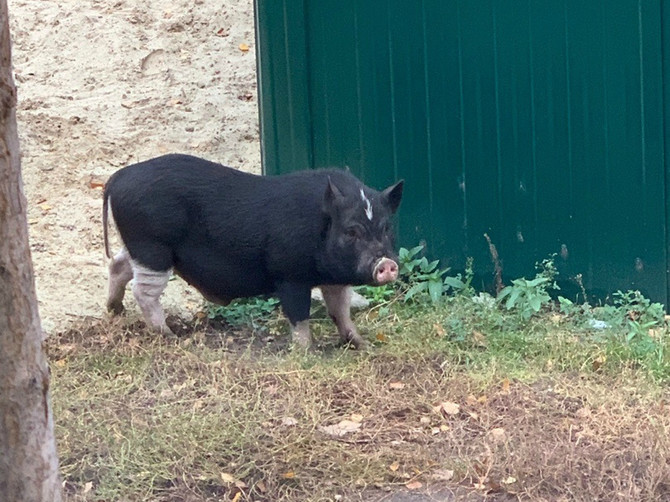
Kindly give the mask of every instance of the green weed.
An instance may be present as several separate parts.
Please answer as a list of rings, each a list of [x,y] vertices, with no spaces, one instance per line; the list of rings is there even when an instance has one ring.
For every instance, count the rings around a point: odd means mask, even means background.
[[[236,327],[247,325],[251,326],[254,330],[261,329],[264,323],[272,317],[276,312],[280,301],[276,298],[256,297],[251,298],[237,299],[225,306],[210,304],[207,310],[207,314],[210,319],[221,318],[231,326]]]
[[[543,307],[549,304],[552,300],[549,291],[559,289],[555,280],[557,273],[552,256],[535,265],[538,270],[535,278],[529,281],[525,278],[513,279],[511,285],[501,289],[498,299],[503,304],[507,310],[513,310],[519,313],[523,319],[527,321]]]

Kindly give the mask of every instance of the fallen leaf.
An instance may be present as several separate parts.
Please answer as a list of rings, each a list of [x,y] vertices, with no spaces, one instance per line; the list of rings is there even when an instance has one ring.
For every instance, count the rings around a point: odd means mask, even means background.
[[[234,483],[236,480],[233,475],[223,472],[219,474],[221,478],[224,483]]]
[[[298,424],[298,420],[292,417],[283,417],[282,420],[282,424],[289,427],[294,426]]]
[[[66,359],[61,359],[54,362],[54,365],[61,368],[65,366],[67,362]]]
[[[91,482],[87,482],[84,486],[83,493],[85,494],[91,491],[93,487],[93,483]]]
[[[351,421],[358,423],[360,423],[363,421],[364,417],[362,414],[355,413],[350,416]]]
[[[223,472],[219,474],[221,478],[224,483],[234,484],[237,488],[242,489],[247,487],[246,483],[242,481],[235,478],[235,477],[228,473]]]
[[[603,355],[600,355],[594,359],[592,363],[592,367],[593,371],[599,371],[601,368],[605,363],[607,358]]]
[[[497,482],[493,480],[487,480],[486,485],[488,491],[490,492],[497,493],[502,491],[502,486]]]
[[[473,395],[468,395],[466,399],[466,404],[468,404],[470,406],[476,405],[478,402],[477,398]]]
[[[457,415],[460,411],[460,405],[456,403],[452,402],[443,402],[434,408],[435,411],[442,414],[446,416],[452,416]]]
[[[104,188],[105,184],[103,181],[96,179],[91,179],[89,182],[89,187],[93,189],[100,189]]]
[[[516,482],[517,481],[515,477],[510,476],[501,481],[504,484],[512,484]]]
[[[401,382],[390,382],[389,384],[389,388],[393,390],[400,390],[404,388],[405,386],[405,384]]]
[[[576,417],[582,419],[587,419],[591,417],[592,413],[590,409],[585,407],[582,407],[575,412]]]
[[[245,52],[249,51],[249,47],[248,44],[244,43],[241,43],[239,46],[239,50],[243,52]]]
[[[453,479],[454,475],[454,471],[452,470],[440,469],[442,470],[437,470],[433,472],[432,477],[435,479],[443,481],[449,481]]]
[[[232,502],[239,502],[239,501],[241,498],[242,493],[241,492],[237,492],[234,497],[233,496]]]
[[[389,468],[392,472],[396,472],[399,469],[400,465],[398,461],[394,461],[389,467]]]
[[[261,480],[262,481],[258,481],[255,486],[257,487],[260,492],[265,493],[267,492],[267,487],[263,481]]]
[[[485,335],[481,332],[477,330],[473,330],[472,332],[473,340],[475,344],[481,347],[486,347],[487,345],[487,340]]]
[[[510,392],[510,385],[511,387],[510,381],[508,378],[504,378],[501,384],[501,392],[505,394],[509,394]]]
[[[435,333],[435,334],[441,337],[444,337],[446,333],[443,326],[437,323],[433,326]]]
[[[500,443],[506,440],[506,433],[504,429],[505,428],[493,428],[488,434],[492,439],[495,443]]]
[[[289,471],[283,474],[282,473],[282,478],[287,479],[293,479],[295,478],[295,474],[294,471]]]
[[[378,332],[376,336],[376,340],[386,343],[388,340],[387,336],[383,333],[382,332]]]
[[[337,437],[341,437],[349,433],[354,432],[361,428],[361,423],[348,420],[343,420],[337,424],[326,426],[319,427],[320,431],[326,434]]]
[[[420,419],[420,423],[426,425],[430,424],[431,422],[431,418],[427,416],[422,416]]]
[[[405,484],[405,487],[410,490],[415,490],[420,489],[423,485],[421,482],[417,481],[413,481]]]

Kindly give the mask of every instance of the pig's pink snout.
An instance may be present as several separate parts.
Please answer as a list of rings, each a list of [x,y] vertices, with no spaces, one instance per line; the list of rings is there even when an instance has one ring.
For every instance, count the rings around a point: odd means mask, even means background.
[[[373,276],[374,282],[380,285],[395,281],[398,276],[398,264],[393,260],[385,257],[380,259],[374,267]]]

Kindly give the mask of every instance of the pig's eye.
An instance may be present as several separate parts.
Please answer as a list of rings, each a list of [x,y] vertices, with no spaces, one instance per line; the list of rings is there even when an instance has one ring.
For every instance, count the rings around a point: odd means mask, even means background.
[[[361,237],[361,233],[358,228],[352,227],[354,228],[350,228],[345,231],[346,236],[353,239],[357,239]]]

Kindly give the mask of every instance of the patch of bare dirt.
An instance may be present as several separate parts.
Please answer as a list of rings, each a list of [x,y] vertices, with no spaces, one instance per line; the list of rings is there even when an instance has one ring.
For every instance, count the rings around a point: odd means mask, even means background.
[[[32,251],[42,323],[47,335],[66,326],[73,319],[85,316],[97,318],[104,316],[107,263],[102,244],[101,208],[102,186],[111,174],[124,165],[170,152],[190,153],[251,172],[260,172],[254,29],[252,0],[153,0],[149,1],[129,0],[9,0],[15,76],[19,100],[17,114],[22,153],[23,178],[27,197]],[[171,281],[163,301],[169,312],[189,315],[201,305],[201,296],[179,280]],[[131,298],[126,305],[136,309]]]

